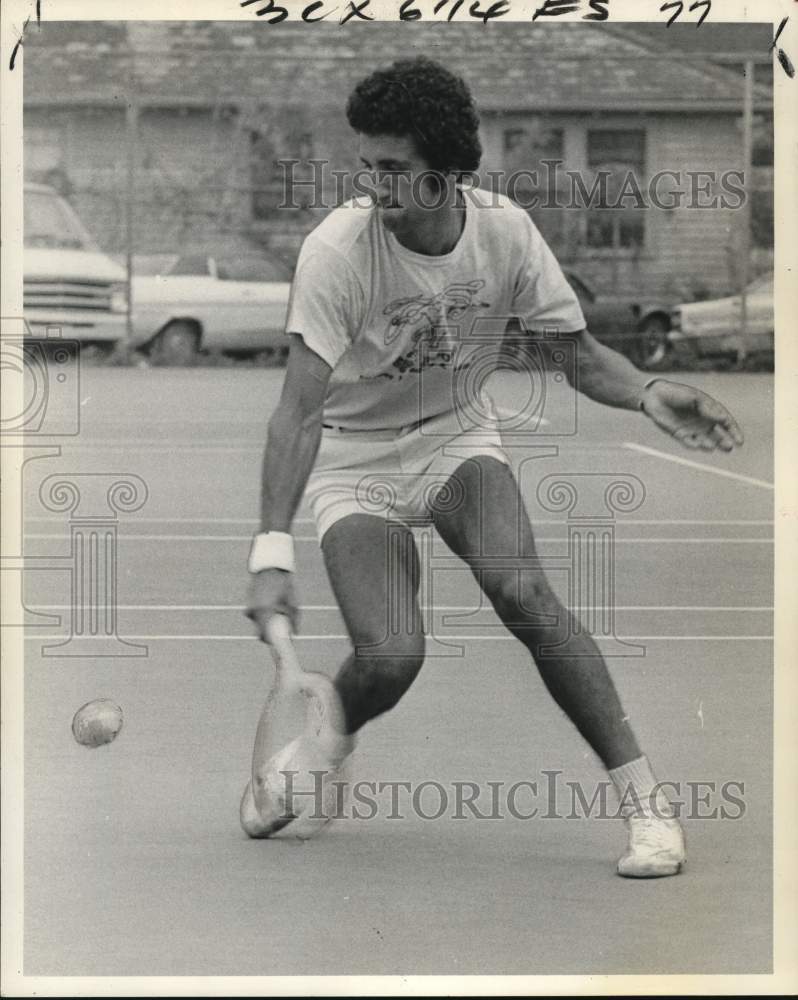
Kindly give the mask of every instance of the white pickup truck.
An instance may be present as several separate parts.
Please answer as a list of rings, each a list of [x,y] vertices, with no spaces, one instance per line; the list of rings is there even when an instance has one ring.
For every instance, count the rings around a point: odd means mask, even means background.
[[[126,271],[99,249],[73,209],[54,189],[40,184],[26,183],[24,187],[24,317],[32,339],[45,339],[56,331],[63,337],[79,341],[83,345],[108,350],[125,338],[127,306]]]

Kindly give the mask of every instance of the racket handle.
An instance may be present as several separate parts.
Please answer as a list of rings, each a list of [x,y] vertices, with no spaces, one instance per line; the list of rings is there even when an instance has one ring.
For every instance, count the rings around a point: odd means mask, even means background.
[[[291,638],[291,628],[290,621],[287,615],[280,613],[276,613],[269,619],[266,629],[269,642],[276,646],[289,642]]]
[[[267,624],[267,635],[273,660],[278,671],[278,683],[281,677],[283,682],[295,685],[300,683],[304,675],[293,644],[290,619],[284,613],[277,613],[270,618]]]

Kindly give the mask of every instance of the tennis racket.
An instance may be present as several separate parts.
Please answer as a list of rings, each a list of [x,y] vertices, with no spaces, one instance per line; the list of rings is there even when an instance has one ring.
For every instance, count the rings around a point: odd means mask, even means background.
[[[250,837],[270,837],[297,818],[293,801],[288,801],[282,793],[286,780],[279,775],[282,770],[298,771],[291,779],[291,787],[300,806],[313,812],[313,794],[316,778],[309,772],[329,770],[331,761],[338,755],[345,730],[345,716],[339,696],[330,678],[320,672],[303,670],[292,641],[290,623],[286,615],[273,615],[266,629],[275,670],[273,681],[258,722],[252,758],[251,776],[243,795],[240,808],[241,825]],[[297,746],[301,747],[298,764]]]

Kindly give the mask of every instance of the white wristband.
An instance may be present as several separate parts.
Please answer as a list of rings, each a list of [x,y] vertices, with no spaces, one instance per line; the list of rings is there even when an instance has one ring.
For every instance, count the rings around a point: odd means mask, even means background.
[[[275,568],[294,573],[295,569],[295,564],[293,538],[289,533],[272,531],[258,534],[254,537],[248,560],[248,569],[252,574],[267,569]]]
[[[646,390],[655,382],[663,380],[660,376],[655,376],[648,380],[644,385],[641,391],[639,403],[639,409],[645,413],[644,400],[644,395]]]

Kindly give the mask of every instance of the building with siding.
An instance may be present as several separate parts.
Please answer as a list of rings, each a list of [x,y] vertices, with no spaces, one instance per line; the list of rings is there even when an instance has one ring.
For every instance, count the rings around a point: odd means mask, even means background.
[[[266,24],[253,22],[46,22],[26,39],[24,54],[24,151],[26,176],[58,185],[108,251],[121,252],[126,245],[125,206],[128,191],[129,105],[137,109],[133,162],[135,251],[143,254],[221,240],[265,244],[292,262],[302,238],[327,210],[314,204],[342,196],[331,171],[355,169],[354,142],[344,116],[345,99],[356,81],[373,68],[401,56],[426,53],[467,78],[482,114],[483,182],[501,187],[515,173],[514,193],[522,204],[549,203],[529,210],[559,256],[602,291],[679,298],[725,293],[736,285],[744,213],[734,208],[635,208],[633,196],[620,207],[565,208],[576,172],[588,187],[598,171],[606,171],[610,200],[630,171],[645,186],[659,171],[742,171],[742,65],[710,61],[698,51],[687,58],[678,33],[659,26],[529,23],[432,23]],[[755,167],[746,185],[753,204],[753,272],[767,268],[772,254],[772,96],[769,75],[769,26],[706,25],[699,32],[703,52],[762,52],[755,87]],[[294,180],[313,179],[311,160],[326,160],[319,193],[309,184],[299,188],[292,208],[282,207],[285,169],[277,161],[296,160]],[[698,200],[725,193],[716,182]],[[683,177],[680,186],[690,194],[690,186],[707,182]]]

